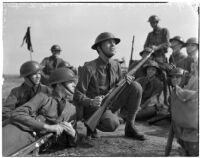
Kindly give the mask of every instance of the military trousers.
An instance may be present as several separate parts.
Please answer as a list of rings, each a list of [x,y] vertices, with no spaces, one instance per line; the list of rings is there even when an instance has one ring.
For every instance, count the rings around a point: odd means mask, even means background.
[[[142,94],[142,88],[140,84],[138,82],[134,81],[131,84],[126,87],[119,97],[115,99],[115,100],[109,109],[106,110],[102,116],[98,125],[97,128],[98,129],[104,132],[111,132],[116,130],[120,123],[119,124],[119,119],[116,113],[120,109],[124,109],[122,110],[127,112],[126,120],[134,124],[136,115],[138,111],[141,102]],[[85,107],[83,116],[85,120],[89,118],[98,108],[99,107]]]

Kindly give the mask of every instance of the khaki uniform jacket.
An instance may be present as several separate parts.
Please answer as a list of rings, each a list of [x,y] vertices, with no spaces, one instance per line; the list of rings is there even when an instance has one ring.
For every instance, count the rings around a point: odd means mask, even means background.
[[[3,111],[3,120],[5,120],[9,118],[11,114],[12,111],[18,107],[22,105],[28,101],[38,93],[41,92],[48,94],[51,94],[51,89],[48,87],[44,85],[40,84],[37,89],[38,90],[35,90],[27,85],[28,84],[24,83],[22,85],[11,90],[10,94],[9,95],[3,104],[2,113]]]

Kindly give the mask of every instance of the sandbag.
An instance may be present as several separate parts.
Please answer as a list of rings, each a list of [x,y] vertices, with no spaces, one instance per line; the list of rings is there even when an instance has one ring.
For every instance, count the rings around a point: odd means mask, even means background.
[[[181,87],[177,87],[176,90],[177,91],[172,91],[171,100],[171,108],[172,120],[173,120],[175,124],[179,125],[180,127],[187,128],[198,129],[198,93],[199,92],[190,90],[179,88]]]

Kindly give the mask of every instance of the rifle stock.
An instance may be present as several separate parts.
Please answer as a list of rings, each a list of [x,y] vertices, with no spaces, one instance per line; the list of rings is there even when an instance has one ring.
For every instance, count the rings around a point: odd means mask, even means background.
[[[95,112],[93,114],[85,123],[86,126],[92,131],[94,131],[100,120],[100,119],[107,107],[109,107],[110,104],[111,106],[115,98],[118,98],[115,96],[119,96],[123,91],[126,88],[127,84],[126,80],[124,79],[118,83],[116,87],[112,88],[105,96],[104,100],[103,100],[101,105],[99,109]],[[152,51],[144,58],[132,69],[128,72],[128,75],[134,75],[137,70],[148,60],[151,55],[152,55],[153,51]]]
[[[49,138],[53,136],[53,133],[49,133],[45,135],[40,138],[32,143],[23,148],[16,152],[10,155],[10,157],[17,157],[21,156],[19,157],[25,156],[35,149],[39,148],[39,147],[47,141],[48,141]]]

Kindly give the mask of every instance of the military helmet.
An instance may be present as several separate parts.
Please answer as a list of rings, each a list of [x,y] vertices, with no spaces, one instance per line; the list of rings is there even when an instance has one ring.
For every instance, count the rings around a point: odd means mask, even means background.
[[[73,71],[68,68],[64,67],[60,68],[59,68],[53,71],[50,76],[49,81],[49,83],[50,85],[64,82],[75,81],[75,76]]]
[[[177,68],[179,67],[172,69],[169,74],[171,76],[175,75],[178,76],[182,76],[184,74],[184,70],[181,68]]]
[[[197,44],[198,46],[198,42],[197,38],[193,37],[191,38],[189,38],[186,42],[185,44],[187,45],[188,44]]]
[[[25,77],[29,75],[33,74],[41,70],[42,69],[40,64],[38,62],[34,61],[29,61],[24,63],[23,63],[20,68],[20,75],[21,77]]]
[[[156,22],[160,21],[160,19],[157,15],[153,15],[149,17],[148,22],[149,22],[158,21]]]
[[[145,68],[150,67],[154,67],[158,69],[159,69],[159,66],[157,62],[152,60],[148,60],[147,63],[145,63],[143,67]]]
[[[53,45],[50,50],[52,51],[56,50],[61,51],[61,47],[58,45]]]
[[[178,41],[183,44],[185,43],[182,37],[178,36],[175,36],[169,40],[171,42],[175,40]]]
[[[96,39],[94,44],[93,44],[91,48],[95,50],[96,50],[96,49],[98,45],[99,44],[104,41],[111,39],[114,39],[116,44],[118,44],[120,41],[120,39],[115,37],[112,33],[106,32],[102,32],[104,33],[99,34]]]
[[[144,52],[150,53],[152,50],[151,48],[147,47],[145,48],[144,49],[144,50],[139,53],[140,55],[141,57]]]

